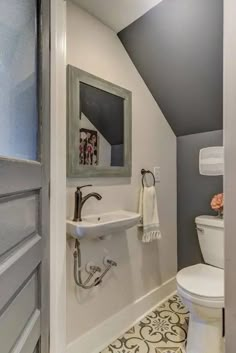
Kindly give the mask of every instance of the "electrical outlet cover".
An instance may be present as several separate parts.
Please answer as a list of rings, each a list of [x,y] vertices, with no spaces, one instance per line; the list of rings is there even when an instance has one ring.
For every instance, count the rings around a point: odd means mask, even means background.
[[[154,174],[155,180],[156,182],[160,182],[161,178],[160,171],[160,167],[154,167]]]

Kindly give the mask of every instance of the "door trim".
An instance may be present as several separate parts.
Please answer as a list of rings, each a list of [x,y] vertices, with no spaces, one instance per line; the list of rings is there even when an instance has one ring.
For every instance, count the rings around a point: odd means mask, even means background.
[[[51,0],[39,0],[40,8],[40,57],[41,59],[39,71],[40,82],[39,89],[39,120],[41,123],[41,140],[41,148],[40,148],[42,171],[42,186],[40,193],[40,201],[41,219],[44,219],[40,226],[39,233],[43,235],[42,240],[42,260],[40,268],[41,288],[40,302],[41,310],[41,337],[40,348],[42,353],[48,353],[50,349],[50,276],[50,197],[49,193],[50,181],[50,131],[51,127],[50,120],[50,6]]]
[[[51,214],[50,221],[51,225],[50,229],[51,247],[51,278],[50,282],[51,290],[51,322],[50,345],[51,353],[65,353],[66,349],[66,8],[67,4],[65,0],[51,0],[51,192]]]
[[[236,140],[235,136],[236,126],[236,44],[236,24],[235,20],[236,6],[235,0],[225,0],[224,3],[224,129],[225,163],[224,191],[225,193],[225,210],[224,214],[225,232],[225,339],[225,352],[230,353],[235,353],[236,319],[236,277],[235,275],[236,261],[235,251],[236,247],[236,234],[235,236],[236,224],[235,210],[236,196],[235,180],[236,170]]]

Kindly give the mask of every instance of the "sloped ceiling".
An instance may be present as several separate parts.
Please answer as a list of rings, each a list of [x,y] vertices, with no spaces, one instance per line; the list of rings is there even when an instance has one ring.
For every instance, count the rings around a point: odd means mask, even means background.
[[[98,18],[98,19],[117,33],[129,25],[134,21],[144,14],[153,7],[163,0],[71,0],[92,15]]]
[[[163,112],[170,125],[177,136],[222,129],[223,101],[223,0],[164,0],[118,34],[128,53]]]

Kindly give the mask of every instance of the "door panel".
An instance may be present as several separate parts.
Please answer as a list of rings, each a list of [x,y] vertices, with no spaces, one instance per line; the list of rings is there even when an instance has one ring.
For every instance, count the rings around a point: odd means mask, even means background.
[[[38,195],[34,193],[27,193],[29,194],[24,194],[16,196],[12,196],[0,199],[0,212],[1,216],[0,223],[0,256],[9,251],[15,246],[28,237],[36,233],[38,226]]]
[[[0,286],[1,290],[0,301],[0,313],[15,294],[40,263],[42,255],[42,248],[41,239],[37,234],[34,237],[26,242],[7,257],[0,265]]]
[[[38,298],[37,287],[37,276],[38,275],[34,274],[20,292],[8,306],[4,313],[0,319],[0,343],[1,351],[5,353],[10,352],[13,347],[23,331],[30,318],[37,309]]]
[[[12,160],[5,159],[0,157],[0,195],[8,194],[17,193],[24,191],[35,190],[41,188],[42,184],[42,167],[40,163],[34,162],[34,163],[26,161]]]
[[[49,221],[50,211],[49,188],[50,162],[49,158],[50,150],[50,98],[49,79],[50,75],[49,28],[49,20],[50,0],[0,0],[0,30],[3,34],[0,38],[1,67],[0,72],[0,353],[49,353]]]
[[[40,311],[36,310],[31,317],[19,339],[17,341],[11,353],[38,353],[38,349],[37,348],[35,349],[36,346],[40,336]]]

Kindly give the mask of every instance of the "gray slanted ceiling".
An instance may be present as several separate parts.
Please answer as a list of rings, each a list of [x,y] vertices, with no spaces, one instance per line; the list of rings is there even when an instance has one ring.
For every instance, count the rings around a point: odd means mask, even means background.
[[[164,0],[125,29],[119,33],[119,37],[144,80],[163,112],[170,125],[177,136],[222,129],[223,101],[223,0]]]
[[[124,136],[124,99],[120,97],[86,84],[84,83],[80,83],[80,90],[81,110],[89,120],[98,130],[109,143],[111,145],[119,145],[123,144]]]

